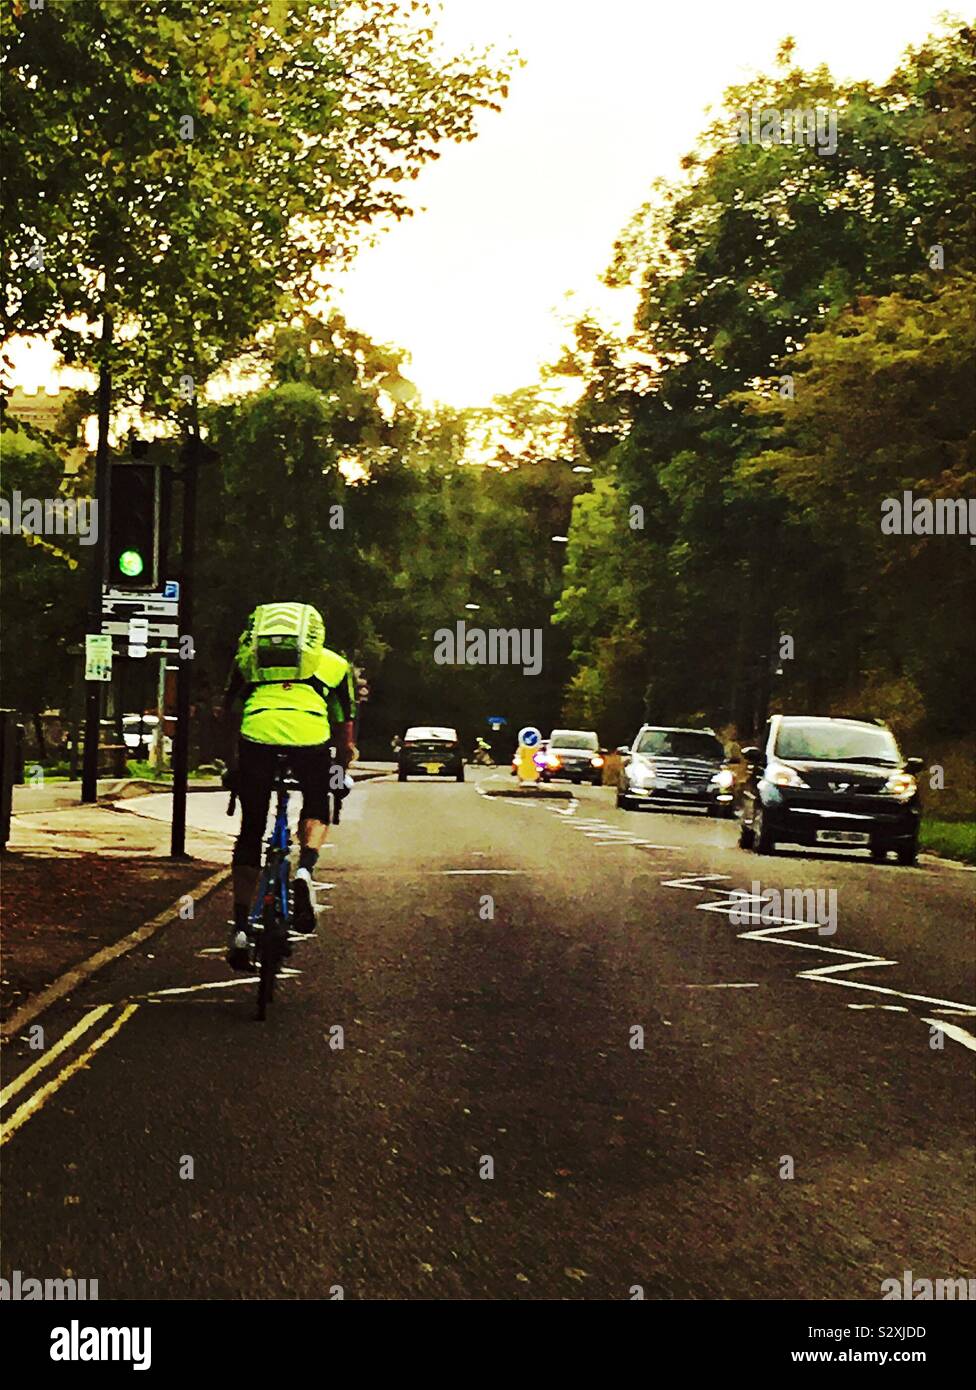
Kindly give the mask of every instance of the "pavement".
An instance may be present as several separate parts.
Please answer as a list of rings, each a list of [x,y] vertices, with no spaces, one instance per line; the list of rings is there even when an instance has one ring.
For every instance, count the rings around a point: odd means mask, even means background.
[[[946,865],[874,865],[844,852],[756,857],[736,848],[736,825],[687,815],[617,811],[610,789],[578,788],[569,802],[486,795],[501,774],[475,770],[465,784],[373,778],[351,795],[318,865],[319,933],[297,947],[266,1024],[254,1022],[254,981],[229,973],[221,958],[226,907],[219,892],[83,982],[41,1015],[47,1045],[35,1052],[26,1033],[6,1048],[3,1101],[2,1272],[98,1279],[101,1299],[359,1299],[380,1300],[569,1300],[646,1299],[879,1300],[885,1278],[972,1276],[976,1263],[972,1088],[976,1049],[972,874]],[[232,828],[221,796],[191,797],[191,831],[226,852]],[[789,915],[776,895],[789,888],[812,890],[828,910],[820,924]],[[108,814],[165,828],[170,801],[158,792]],[[731,889],[757,895],[751,906],[730,899]]]

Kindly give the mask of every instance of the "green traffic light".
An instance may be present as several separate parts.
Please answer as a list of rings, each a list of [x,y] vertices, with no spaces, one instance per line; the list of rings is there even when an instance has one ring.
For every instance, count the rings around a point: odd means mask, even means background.
[[[137,550],[125,550],[119,557],[118,566],[122,574],[129,578],[135,578],[142,574],[144,569],[144,563],[142,555]]]

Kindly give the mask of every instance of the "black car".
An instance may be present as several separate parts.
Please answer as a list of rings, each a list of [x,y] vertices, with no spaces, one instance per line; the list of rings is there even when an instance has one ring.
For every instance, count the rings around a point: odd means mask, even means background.
[[[544,745],[544,756],[540,768],[540,781],[547,782],[562,778],[578,784],[586,780],[596,787],[602,785],[604,760],[597,735],[594,731],[555,729]]]
[[[769,721],[762,747],[742,749],[749,768],[742,792],[740,846],[771,855],[779,843],[866,849],[879,862],[894,850],[901,865],[916,863],[921,805],[915,775],[923,765],[921,758],[903,758],[891,731],[882,723],[843,718],[776,715]]]
[[[464,782],[464,761],[462,748],[455,729],[441,726],[415,726],[407,729],[398,753],[398,781],[404,782],[411,776],[437,776],[452,777],[459,782]]]
[[[724,746],[711,730],[663,727],[644,725],[630,747],[618,749],[624,760],[619,776],[616,803],[621,809],[635,809],[640,805],[697,808],[725,819],[733,814],[734,773],[728,768]]]

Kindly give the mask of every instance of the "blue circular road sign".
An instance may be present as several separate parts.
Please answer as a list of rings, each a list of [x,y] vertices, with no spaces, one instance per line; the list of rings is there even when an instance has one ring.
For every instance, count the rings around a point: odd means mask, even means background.
[[[519,731],[518,740],[520,745],[531,748],[537,746],[541,741],[542,736],[539,730],[533,726],[527,726]]]

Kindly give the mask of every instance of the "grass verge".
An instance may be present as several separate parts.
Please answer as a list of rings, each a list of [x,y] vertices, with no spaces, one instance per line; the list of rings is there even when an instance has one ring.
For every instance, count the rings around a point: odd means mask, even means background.
[[[971,864],[976,864],[976,821],[948,821],[923,818],[920,831],[920,848],[924,851]]]

